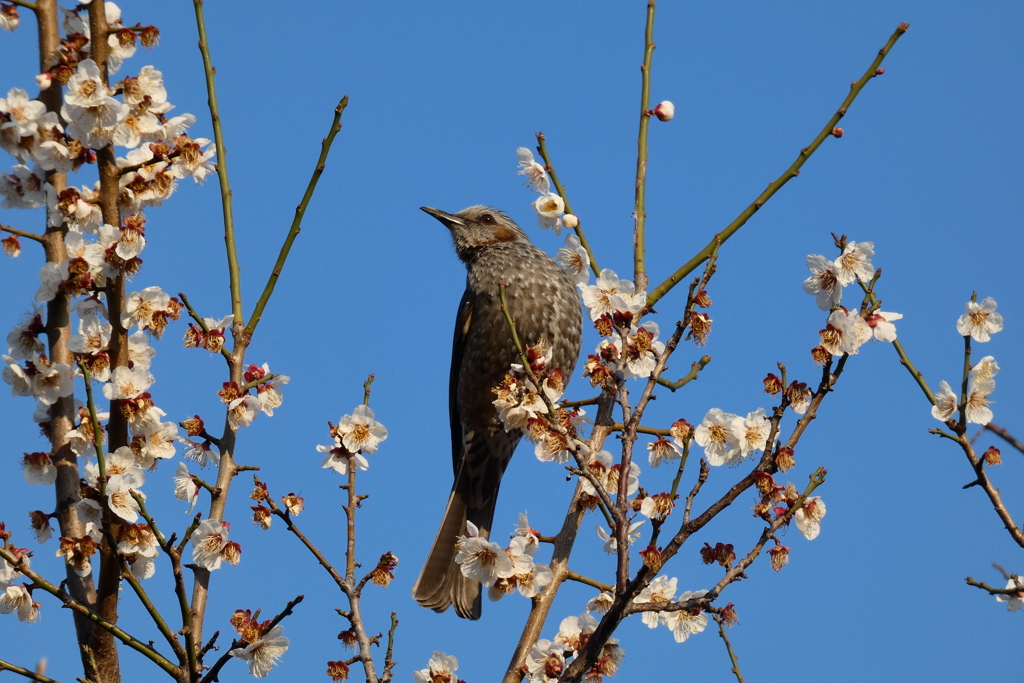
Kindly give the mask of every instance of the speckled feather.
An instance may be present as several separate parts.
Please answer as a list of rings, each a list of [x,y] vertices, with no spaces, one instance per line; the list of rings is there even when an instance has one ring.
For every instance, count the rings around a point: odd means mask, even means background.
[[[454,336],[449,393],[454,481],[444,520],[412,594],[421,605],[442,612],[453,602],[460,617],[478,619],[481,612],[480,583],[464,577],[454,561],[456,537],[464,534],[467,519],[478,527],[481,535],[489,537],[501,478],[522,435],[521,429],[505,432],[494,404],[494,391],[518,356],[499,300],[499,283],[504,283],[509,309],[514,317],[521,340],[530,346],[544,339],[552,353],[550,368],[560,367],[567,379],[572,375],[580,350],[582,317],[575,281],[546,254],[531,243],[525,233],[506,215],[489,207],[472,206],[454,215],[423,207],[450,229],[457,254],[467,267],[467,286],[459,307]]]

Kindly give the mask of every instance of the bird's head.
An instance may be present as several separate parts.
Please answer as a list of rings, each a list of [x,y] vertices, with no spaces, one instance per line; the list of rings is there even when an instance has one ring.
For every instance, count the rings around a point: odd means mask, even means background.
[[[420,207],[423,211],[433,216],[448,228],[451,233],[457,254],[462,262],[468,262],[476,250],[491,245],[520,241],[530,242],[527,235],[515,222],[504,213],[491,207],[475,205],[453,214],[430,207]]]

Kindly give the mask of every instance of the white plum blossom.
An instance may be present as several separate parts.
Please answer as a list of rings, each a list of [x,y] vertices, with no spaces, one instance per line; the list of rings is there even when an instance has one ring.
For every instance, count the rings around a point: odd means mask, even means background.
[[[0,196],[3,200],[0,204],[0,209],[34,209],[42,205],[46,199],[43,191],[45,174],[38,165],[30,169],[24,165],[14,165],[10,173],[0,172]]]
[[[587,612],[576,616],[564,617],[559,626],[559,630],[555,637],[554,642],[564,645],[566,650],[576,652],[580,650],[583,644],[583,636],[593,633],[598,624],[597,620],[591,613]]]
[[[971,382],[965,406],[965,415],[968,422],[975,424],[986,424],[992,421],[993,413],[989,406],[990,402],[988,396],[995,390],[995,382],[991,379],[982,379]]]
[[[569,273],[576,283],[578,287],[582,288],[586,286],[589,281],[590,273],[590,261],[586,250],[582,246],[579,238],[574,234],[570,234],[565,238],[564,245],[557,254],[557,260],[564,270]]]
[[[238,429],[248,427],[256,417],[262,408],[258,399],[250,394],[246,394],[231,401],[228,405],[228,420],[232,427]]]
[[[103,386],[103,394],[108,400],[129,399],[135,399],[148,390],[155,380],[154,376],[147,370],[140,368],[130,368],[119,366],[112,371],[110,381]]]
[[[171,458],[175,453],[174,443],[177,439],[178,427],[176,423],[172,422],[147,421],[140,425],[137,436],[141,437],[139,444],[141,448],[139,458],[142,466],[148,469],[155,467],[157,460]]]
[[[525,176],[527,180],[526,184],[532,189],[542,195],[550,194],[550,181],[544,167],[536,161],[531,150],[525,147],[519,147],[516,152],[520,169],[517,174]]]
[[[707,625],[707,615],[700,609],[693,612],[685,610],[677,610],[663,613],[662,623],[672,631],[676,643],[682,643],[690,636],[704,631]],[[703,597],[709,591],[703,590],[691,592],[687,591],[680,595],[676,602],[683,603],[689,600]]]
[[[563,645],[554,643],[546,639],[540,639],[534,644],[526,661],[527,679],[529,683],[553,683],[558,680],[566,664]]]
[[[587,464],[588,469],[593,473],[605,492],[610,496],[615,496],[618,492],[618,488],[621,468],[620,464],[613,464],[613,455],[608,451],[603,450],[592,455],[591,459]],[[640,473],[639,465],[635,462],[631,462],[627,483],[626,496],[632,496],[639,488],[638,478]],[[581,485],[584,491],[593,497],[598,497],[597,491],[589,479],[581,476]]]
[[[820,533],[820,522],[826,513],[826,508],[824,503],[819,496],[813,496],[805,499],[802,504],[796,511],[793,516],[799,531],[803,534],[806,539],[811,540],[815,539]]]
[[[991,335],[1003,329],[1003,318],[1001,314],[995,312],[997,307],[996,301],[991,297],[987,297],[980,304],[974,301],[968,301],[965,305],[965,313],[957,320],[957,331],[964,336],[971,336],[976,342],[986,342],[990,340]]]
[[[737,415],[723,412],[720,408],[711,408],[694,431],[694,439],[704,450],[708,465],[717,466],[725,464],[732,465],[738,463],[743,457],[740,442],[742,434],[737,423]]]
[[[988,380],[993,380],[994,376],[998,373],[1000,368],[998,364],[993,356],[985,356],[971,368],[971,382],[978,382]]]
[[[231,559],[225,557],[225,550],[229,544],[228,535],[229,525],[211,519],[207,519],[202,521],[189,538],[193,546],[193,561],[196,565],[212,571],[220,567],[224,559]]]
[[[1019,611],[1024,604],[1024,581],[1018,578],[1011,576],[1006,585],[1005,589],[1015,589],[1018,591],[1013,595],[1001,594],[995,595],[997,602],[1007,602],[1007,611]]]
[[[657,577],[634,598],[634,603],[645,603],[667,601],[673,600],[677,590],[677,577],[670,578],[663,575]],[[658,626],[666,612],[647,611],[641,614],[642,622],[652,629]]]
[[[31,485],[51,485],[55,482],[57,474],[57,469],[48,453],[36,452],[38,453],[26,453],[22,461],[24,478]]]
[[[32,395],[41,402],[51,406],[60,398],[71,396],[74,392],[74,384],[73,379],[76,369],[67,364],[59,363],[52,363],[41,356],[31,362],[37,371],[32,377]]]
[[[375,452],[382,441],[387,439],[388,433],[385,427],[374,419],[374,411],[365,405],[359,405],[349,414],[342,417],[334,431],[337,437],[341,439],[342,444],[352,453],[361,452],[365,454],[371,454]]]
[[[580,288],[584,304],[588,309],[592,321],[596,321],[603,315],[613,315],[616,311],[626,313],[638,313],[646,304],[646,292],[636,292],[634,283],[628,280],[620,280],[614,271],[607,269],[603,269],[600,274],[595,285],[590,285]]]
[[[749,414],[745,418],[737,417],[736,424],[739,441],[739,447],[743,458],[753,453],[764,450],[770,432],[771,424],[763,408],[759,408]]]
[[[897,339],[896,328],[892,321],[898,320],[903,318],[902,314],[890,312],[885,312],[879,310],[866,317],[865,321],[872,330],[875,341],[891,342]]]
[[[846,354],[857,354],[861,345],[872,338],[873,332],[869,324],[862,318],[857,310],[851,311],[839,307],[830,314],[827,320],[826,328],[820,332],[822,346],[832,355],[839,356]]]
[[[192,139],[185,135],[181,135],[175,138],[176,147],[178,154],[171,163],[170,172],[173,177],[181,179],[191,176],[197,184],[202,183],[208,175],[214,171],[215,167],[211,160],[215,156],[216,151],[210,140],[205,138]],[[205,146],[206,150],[200,149]]]
[[[609,554],[613,554],[617,552],[618,548],[617,540],[614,534],[610,534],[599,524],[596,528],[597,536],[604,542],[603,551]],[[643,520],[630,524],[627,534],[628,543],[631,545],[639,538],[640,534],[639,528],[643,525]]]
[[[189,472],[187,466],[184,462],[179,462],[177,468],[174,478],[175,490],[174,496],[176,500],[182,500],[191,504],[185,514],[191,514],[198,500],[199,486]]]
[[[460,567],[462,574],[467,578],[479,580],[484,587],[491,587],[497,580],[512,577],[515,573],[511,560],[508,555],[500,545],[478,535],[478,529],[471,523],[467,521],[467,529],[468,535],[459,537],[457,543],[457,553],[455,561]]]
[[[668,461],[681,459],[682,455],[682,450],[674,442],[664,438],[661,438],[646,445],[649,452],[649,464],[653,467],[658,467],[663,459]]]
[[[34,603],[28,590],[24,586],[10,585],[0,594],[0,613],[7,614],[17,612],[20,621],[31,623],[37,621],[39,616],[39,603]]]
[[[317,445],[317,451],[328,455],[322,462],[322,468],[330,468],[342,475],[347,475],[349,470],[349,457],[350,453],[342,444],[340,439],[336,438],[334,444],[330,445]],[[351,457],[356,469],[363,470],[368,469],[368,462],[366,458],[359,453],[354,453]]]
[[[455,656],[448,656],[444,652],[434,651],[432,656],[428,663],[428,668],[414,671],[414,683],[457,683],[458,677],[454,675],[458,667],[458,663]]]
[[[805,292],[816,297],[816,304],[821,310],[828,311],[838,305],[842,298],[842,286],[836,273],[836,267],[834,263],[821,255],[807,255],[806,264],[812,275],[802,284]]]
[[[532,207],[538,214],[538,226],[543,229],[553,229],[556,235],[560,235],[562,227],[561,217],[565,209],[564,201],[560,195],[552,193],[543,195],[533,202]]]
[[[939,392],[935,396],[935,403],[931,409],[932,416],[939,420],[944,422],[950,420],[959,407],[958,402],[958,398],[946,381],[942,380],[940,384]]]
[[[25,368],[20,365],[10,356],[4,355],[2,357],[4,364],[2,372],[2,377],[5,383],[12,387],[11,396],[33,396],[32,380],[27,373]]]
[[[842,254],[834,261],[835,271],[835,277],[842,286],[846,286],[857,280],[865,283],[871,280],[874,274],[874,268],[870,259],[874,252],[874,244],[870,242],[863,242],[859,243],[851,241],[846,244]]]
[[[277,624],[257,640],[241,648],[236,648],[229,651],[230,655],[248,662],[249,674],[258,678],[267,676],[271,670],[280,660],[289,647],[289,639],[283,636],[283,625]]]

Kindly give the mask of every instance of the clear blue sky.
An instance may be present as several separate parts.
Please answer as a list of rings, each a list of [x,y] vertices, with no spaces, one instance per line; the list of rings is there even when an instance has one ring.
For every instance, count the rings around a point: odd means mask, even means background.
[[[391,433],[358,484],[370,496],[359,513],[359,559],[369,568],[386,549],[400,557],[396,581],[386,591],[368,588],[364,607],[370,632],[386,631],[389,612],[398,611],[397,678],[406,681],[437,649],[460,658],[459,677],[475,682],[496,680],[506,665],[529,602],[516,596],[486,606],[476,624],[420,609],[408,595],[440,519],[451,481],[446,397],[451,328],[465,276],[443,227],[417,209],[424,204],[452,211],[483,202],[510,212],[549,253],[562,245],[552,234],[534,231],[531,194],[515,174],[515,151],[543,130],[559,173],[603,265],[627,277],[631,267],[633,181],[645,2],[632,2],[207,3],[207,20],[225,128],[248,312],[268,274],[341,95],[352,99],[317,195],[248,358],[292,377],[276,417],[261,416],[239,439],[239,462],[259,466],[274,495],[300,491],[308,508],[297,521],[333,559],[342,563],[341,477],[319,467],[327,426],[361,402],[361,381],[376,372],[371,405]],[[705,351],[714,358],[699,380],[674,396],[665,391],[648,414],[649,425],[665,427],[681,416],[696,424],[711,406],[741,414],[770,405],[760,381],[781,360],[803,382],[819,377],[807,353],[826,317],[800,288],[807,253],[834,254],[830,231],[875,243],[885,309],[904,313],[898,335],[931,385],[959,378],[963,346],[954,324],[971,292],[996,297],[1007,328],[977,352],[1000,360],[994,420],[1024,437],[1020,320],[1024,317],[1021,222],[1024,6],[1011,2],[660,3],[651,101],[674,100],[676,120],[652,124],[648,198],[649,270],[657,283],[728,223],[809,144],[901,20],[912,25],[842,122],[844,138],[830,140],[724,249],[712,288],[714,329],[706,350],[680,346],[674,365],[679,375]],[[748,681],[782,676],[818,680],[1008,680],[1017,674],[1022,618],[962,581],[966,575],[1001,584],[991,562],[1024,572],[1024,560],[977,489],[961,490],[972,475],[961,452],[926,432],[939,425],[889,345],[873,344],[855,357],[798,448],[792,480],[801,487],[817,465],[829,469],[822,534],[810,543],[791,530],[792,563],[776,575],[762,558],[721,600],[736,603],[741,623],[729,633]],[[228,632],[231,610],[257,607],[272,615],[299,592],[308,598],[284,624],[292,643],[275,680],[318,680],[328,659],[346,658],[334,636],[345,626],[332,609],[346,605],[325,574],[278,522],[266,533],[248,524],[247,479],[240,476],[227,515],[243,548],[242,564],[215,571],[207,631]],[[217,180],[197,189],[189,180],[162,210],[150,210],[144,268],[133,284],[186,292],[204,316],[229,314]],[[212,137],[191,3],[122,3],[126,23],[158,24],[162,44],[129,60],[126,74],[150,63],[161,70],[175,110],[199,116],[192,134]],[[627,655],[618,679],[730,680],[725,648],[712,630],[677,645],[667,630],[648,631],[637,619],[617,633]],[[217,425],[223,359],[180,347],[180,322],[156,346],[154,399],[175,420],[198,412]],[[52,506],[52,491],[22,485],[20,454],[45,448],[30,422],[30,401],[4,397],[0,416],[7,456],[0,459],[1,519],[29,546],[26,510]],[[520,510],[544,533],[555,533],[571,489],[560,468],[540,463],[523,447],[506,476],[495,529],[511,531]],[[78,675],[68,614],[44,597],[43,620],[29,627],[5,617],[0,656],[28,665],[47,655],[52,676],[68,682]],[[749,548],[760,532],[749,494],[697,537],[666,570],[684,591],[709,588],[721,571],[700,565],[697,549],[707,540]],[[31,299],[42,257],[28,242],[20,260],[0,266],[0,328],[11,329]],[[1,89],[35,90],[34,22],[23,9],[23,28],[0,36]],[[145,490],[165,530],[187,525],[183,505],[171,500],[173,463],[148,478]],[[608,579],[614,560],[602,553],[590,516],[571,564],[579,572]],[[993,474],[1018,522],[1024,518],[1021,455],[1008,450]],[[593,590],[568,587],[543,634],[552,638],[562,617],[579,614]],[[668,330],[681,313],[683,296],[676,292],[658,305],[660,328]],[[126,591],[121,623],[157,640]],[[171,606],[167,562],[146,585],[162,606]],[[60,573],[53,542],[38,549],[33,566],[56,578]],[[741,477],[742,471],[718,469],[697,506]],[[123,651],[127,681],[152,671],[134,653]],[[7,212],[2,222],[41,228],[41,217]],[[668,472],[646,472],[640,483],[655,491],[667,486]],[[221,681],[248,681],[243,665],[226,667]],[[567,396],[589,397],[588,384],[577,376]]]

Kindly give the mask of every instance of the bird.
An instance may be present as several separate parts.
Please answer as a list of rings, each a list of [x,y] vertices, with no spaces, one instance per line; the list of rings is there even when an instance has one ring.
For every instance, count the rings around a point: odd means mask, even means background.
[[[571,376],[580,352],[582,325],[580,300],[573,278],[543,251],[534,245],[525,233],[508,215],[491,207],[475,205],[453,214],[430,207],[420,208],[449,228],[457,256],[467,268],[466,288],[459,305],[454,332],[449,387],[449,405],[454,481],[442,523],[412,593],[420,605],[443,613],[452,603],[459,617],[475,620],[481,616],[481,582],[464,576],[455,561],[458,537],[466,534],[467,520],[476,526],[480,536],[489,537],[502,476],[522,435],[522,429],[505,430],[500,420],[493,390],[520,359],[501,306],[498,284],[505,286],[506,300],[523,345],[543,343],[552,354],[546,369],[560,368],[566,380]]]

